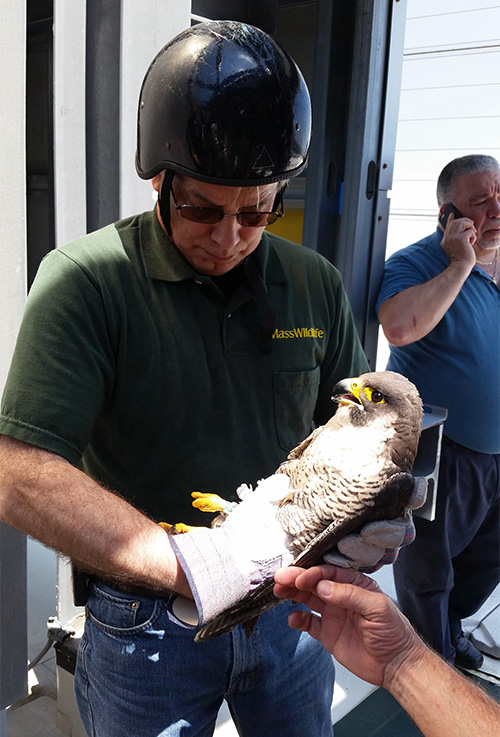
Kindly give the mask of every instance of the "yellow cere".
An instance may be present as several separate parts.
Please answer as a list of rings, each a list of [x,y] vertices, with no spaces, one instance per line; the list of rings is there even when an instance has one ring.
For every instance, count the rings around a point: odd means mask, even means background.
[[[363,388],[365,394],[369,401],[377,404],[381,404],[385,402],[384,396],[378,391],[368,386]],[[357,382],[353,381],[350,387],[352,394],[361,402],[359,394],[360,394],[361,388]]]
[[[360,388],[356,381],[352,381],[350,386],[351,392],[360,402],[359,391],[360,393]]]

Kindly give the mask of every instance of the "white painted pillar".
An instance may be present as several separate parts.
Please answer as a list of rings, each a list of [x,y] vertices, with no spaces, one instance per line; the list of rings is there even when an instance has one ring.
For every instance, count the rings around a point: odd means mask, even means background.
[[[177,2],[165,2],[165,0],[150,0],[146,3],[139,3],[135,0],[122,0],[121,98],[121,128],[120,132],[121,148],[121,217],[127,217],[152,208],[153,204],[151,183],[140,179],[135,170],[136,132],[138,99],[143,78],[156,53],[173,37],[190,26],[191,14],[191,0],[177,0]]]
[[[85,62],[86,0],[54,0],[53,92],[54,96],[54,176],[55,230],[56,246],[61,246],[69,241],[86,233],[87,210],[86,205],[86,157],[85,134]]]
[[[55,241],[57,247],[85,234],[87,222],[86,187],[86,149],[85,84],[86,0],[72,0],[71,4],[65,0],[54,0],[53,92],[54,98],[54,187]],[[73,605],[72,586],[68,563],[60,558],[58,565],[58,618],[64,625],[78,613]]]
[[[26,11],[24,2],[13,3],[9,0],[0,0],[0,47],[2,51],[2,73],[0,77],[0,159],[0,199],[3,215],[0,221],[0,242],[2,246],[0,262],[0,394],[3,390],[26,297],[27,284],[26,252],[25,101],[26,34]],[[25,696],[27,691],[26,537],[7,525],[0,523],[0,710]],[[0,711],[0,735],[6,735],[6,720],[4,711]]]

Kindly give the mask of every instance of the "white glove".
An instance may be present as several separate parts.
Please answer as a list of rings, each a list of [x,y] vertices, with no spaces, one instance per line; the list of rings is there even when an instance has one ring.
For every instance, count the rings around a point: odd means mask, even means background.
[[[358,533],[348,535],[338,542],[337,546],[323,556],[324,561],[341,567],[351,567],[366,573],[373,573],[384,565],[393,563],[397,558],[400,548],[410,544],[415,538],[415,527],[413,522],[411,510],[419,508],[425,503],[427,492],[427,480],[422,477],[414,477],[414,488],[410,498],[406,514],[402,517],[392,520],[379,520],[367,523]]]
[[[197,528],[186,533],[169,537],[172,547],[189,583],[198,613],[198,624],[202,625],[244,597],[265,580],[271,578],[277,569],[292,562],[294,557],[287,547],[289,536],[282,528],[276,519],[278,505],[289,489],[289,478],[284,474],[277,474],[260,481],[254,491],[245,484],[236,490],[242,500],[231,512],[221,526],[213,528]],[[177,615],[192,624],[196,623],[194,617],[183,616],[179,605],[173,609]]]

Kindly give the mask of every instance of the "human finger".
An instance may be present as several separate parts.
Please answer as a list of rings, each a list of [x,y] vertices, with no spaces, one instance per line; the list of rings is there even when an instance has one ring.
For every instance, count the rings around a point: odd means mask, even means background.
[[[332,605],[360,615],[370,620],[391,618],[395,616],[395,608],[390,600],[380,589],[376,583],[372,582],[373,586],[362,586],[350,583],[345,584],[323,579],[316,585],[315,594],[325,604]]]
[[[299,610],[301,611],[296,611],[290,614],[288,618],[288,624],[293,629],[309,633],[313,637],[318,640],[320,639],[321,629],[321,620],[315,613]]]
[[[294,585],[296,578],[305,570],[301,568],[293,566],[286,566],[277,570],[274,575],[275,581],[279,584],[290,586]]]
[[[360,572],[355,569],[340,567],[328,564],[323,564],[300,572],[295,578],[294,583],[295,587],[302,590],[308,590],[315,591],[317,584],[323,580],[345,584],[350,584],[373,591],[380,591],[378,584],[371,578]]]

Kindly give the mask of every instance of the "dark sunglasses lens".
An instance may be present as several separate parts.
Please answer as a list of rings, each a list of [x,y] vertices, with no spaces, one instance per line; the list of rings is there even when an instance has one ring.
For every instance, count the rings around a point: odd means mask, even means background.
[[[222,211],[216,209],[190,206],[181,206],[180,210],[182,217],[190,221],[209,224],[214,224],[218,222],[222,219],[223,215]]]
[[[214,224],[220,222],[224,216],[223,211],[218,209],[199,207],[187,205],[176,206],[184,219],[194,222],[209,224]],[[264,227],[275,222],[281,214],[274,212],[258,212],[248,211],[246,212],[241,212],[236,215],[238,222],[242,225],[248,227]]]
[[[275,213],[249,212],[240,212],[237,217],[239,223],[244,226],[251,227],[262,227],[273,223],[277,219]]]

